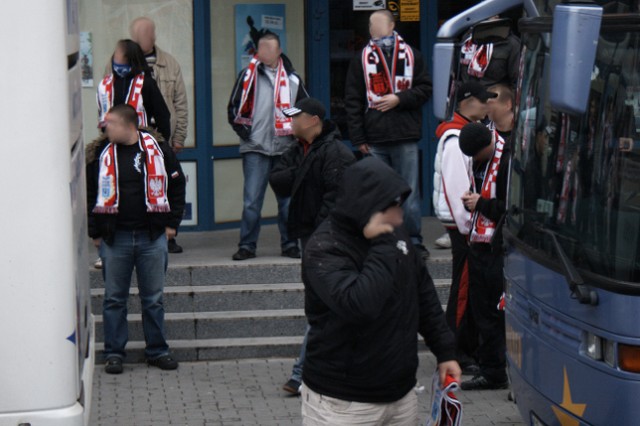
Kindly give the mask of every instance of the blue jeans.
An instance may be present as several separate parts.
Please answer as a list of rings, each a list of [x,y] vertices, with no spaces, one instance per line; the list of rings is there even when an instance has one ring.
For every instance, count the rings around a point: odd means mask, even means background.
[[[244,180],[243,212],[242,213],[239,248],[255,253],[260,230],[261,213],[270,172],[280,159],[280,155],[272,157],[257,153],[250,152],[242,155]],[[297,246],[297,241],[289,239],[287,235],[287,226],[289,203],[289,197],[276,197],[278,205],[278,225],[280,233],[282,251]]]
[[[146,345],[145,352],[146,359],[154,359],[169,353],[164,331],[164,318],[163,291],[168,260],[167,237],[163,234],[155,240],[150,240],[148,229],[140,231],[116,231],[113,243],[109,245],[103,241],[100,247],[100,254],[103,264],[103,275],[105,286],[105,293],[103,305],[104,349],[104,359],[114,356],[124,358],[126,345],[128,341],[127,303],[134,266],[137,275],[139,294],[142,306],[142,322]]]
[[[311,326],[307,324],[304,337],[300,352],[299,357],[296,361],[292,369],[292,374],[290,378],[302,383],[302,376],[304,363],[306,356],[306,350],[308,338],[308,334]]]
[[[412,191],[409,197],[404,204],[404,225],[410,235],[413,244],[422,244],[423,239],[421,233],[421,222],[422,218],[420,202],[419,169],[419,148],[417,143],[411,142],[407,143],[370,145],[370,153],[375,157],[383,161],[395,170],[409,185]]]

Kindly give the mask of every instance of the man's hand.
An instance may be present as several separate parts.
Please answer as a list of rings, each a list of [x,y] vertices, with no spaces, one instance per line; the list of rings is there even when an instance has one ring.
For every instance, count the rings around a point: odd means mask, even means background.
[[[391,233],[394,231],[394,227],[388,223],[385,214],[382,212],[378,212],[371,216],[370,220],[364,228],[363,233],[366,239],[373,239],[383,234],[387,233]]]
[[[461,375],[461,369],[457,361],[453,360],[454,361],[448,361],[438,364],[438,368],[439,378],[442,386],[445,382],[446,378],[448,375],[453,377],[456,382],[460,383]]]
[[[177,154],[183,150],[184,146],[184,145],[176,143],[174,143],[172,147],[173,150],[175,154]]]
[[[370,153],[370,149],[368,144],[364,143],[357,146],[360,152],[364,155],[369,155]]]
[[[478,201],[481,197],[480,194],[468,192],[466,192],[461,198],[465,206],[470,212],[474,212],[476,210],[476,206]]]
[[[165,230],[166,236],[168,240],[176,237],[177,233],[176,229],[168,227],[166,227]]]
[[[386,112],[398,106],[400,101],[399,97],[394,94],[389,94],[384,96],[383,96],[381,100],[376,104],[374,108],[382,112]]]
[[[101,238],[97,238],[92,240],[95,247],[98,248],[100,247],[102,240]]]

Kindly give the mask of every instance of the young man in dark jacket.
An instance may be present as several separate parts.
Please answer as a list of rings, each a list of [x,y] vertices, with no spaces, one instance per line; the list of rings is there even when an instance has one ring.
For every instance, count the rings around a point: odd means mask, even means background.
[[[422,335],[437,358],[441,382],[448,374],[459,380],[460,369],[455,359],[455,339],[447,324],[431,278],[407,231],[402,227],[403,213],[401,206],[411,191],[406,182],[386,164],[376,158],[366,158],[347,169],[334,210],[310,238],[303,255],[303,279],[305,286],[305,309],[310,325],[302,388],[302,412],[304,425],[352,425],[369,418],[372,424],[380,424],[383,419],[394,424],[417,424],[417,399],[414,390],[418,360],[417,332]]]
[[[148,363],[165,370],[176,369],[178,364],[170,355],[164,332],[163,290],[168,259],[167,238],[174,237],[182,216],[185,202],[185,178],[173,151],[161,138],[138,128],[138,117],[134,108],[125,103],[112,108],[106,116],[106,135],[87,146],[87,182],[88,232],[99,250],[102,261],[105,290],[103,310],[105,371],[111,374],[120,374],[128,337],[126,317],[131,275],[135,266],[142,308],[143,326],[146,344],[145,353]]]
[[[344,170],[355,161],[354,155],[341,140],[340,132],[332,122],[324,120],[326,112],[321,102],[311,97],[298,101],[295,107],[284,111],[285,115],[292,117],[293,135],[298,138],[298,143],[285,152],[271,174],[270,183],[276,194],[282,197],[290,197],[288,224],[288,234],[290,238],[300,238],[303,251],[312,233],[327,217],[334,206],[338,191],[341,184]],[[298,394],[302,381],[302,371],[305,357],[307,337],[306,332],[300,355],[294,366],[290,380],[282,387],[289,393]]]
[[[406,203],[404,221],[412,242],[425,259],[430,254],[422,244],[421,225],[419,158],[418,142],[421,138],[423,106],[431,96],[432,87],[421,53],[409,46],[395,31],[394,16],[387,9],[372,13],[369,26],[372,39],[350,64],[345,85],[345,104],[351,141],[363,154],[375,156],[387,163],[409,183],[412,191]]]
[[[506,209],[506,199],[510,160],[509,146],[497,131],[489,129],[481,123],[471,123],[464,126],[460,132],[459,143],[462,152],[473,159],[473,175],[472,190],[461,196],[465,206],[472,214],[470,236],[470,248],[468,256],[469,278],[469,303],[480,337],[480,343],[477,351],[480,370],[479,374],[461,385],[464,390],[503,389],[508,387],[508,380],[506,372],[506,344],[504,312],[498,308],[504,289],[503,260],[501,227]]]

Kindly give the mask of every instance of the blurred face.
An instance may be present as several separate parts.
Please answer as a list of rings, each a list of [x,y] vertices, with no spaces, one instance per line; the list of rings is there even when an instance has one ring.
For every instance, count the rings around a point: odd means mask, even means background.
[[[121,46],[117,45],[115,50],[114,52],[113,59],[115,63],[120,64],[126,64],[128,63],[128,59],[126,58],[125,53]]]
[[[369,23],[369,31],[372,38],[376,39],[392,35],[395,26],[393,21],[383,14],[379,13],[374,13],[370,16]]]
[[[292,129],[294,137],[303,138],[309,134],[309,129],[315,127],[319,122],[319,117],[308,114],[304,112],[292,117]]]
[[[280,47],[278,41],[274,39],[266,39],[264,38],[259,40],[257,55],[259,60],[263,63],[269,66],[274,67],[279,59],[282,52]]]
[[[506,116],[511,114],[512,107],[510,101],[503,102],[498,98],[494,98],[487,101],[487,113],[489,117],[492,121],[498,121],[502,120]],[[500,94],[497,90],[489,90],[495,93]]]
[[[461,113],[466,117],[473,121],[477,121],[481,120],[487,116],[488,110],[487,102],[483,102],[477,98],[471,97],[462,101],[459,108]]]
[[[475,155],[473,157],[473,161],[477,163],[483,163],[488,161],[492,159],[494,153],[495,147],[495,142],[492,140],[491,144],[487,146],[480,151]]]
[[[150,21],[146,20],[138,20],[134,25],[132,29],[131,34],[132,40],[138,43],[145,54],[152,52],[156,41],[155,28],[154,24]]]
[[[384,222],[394,227],[398,227],[402,225],[404,212],[402,207],[398,205],[390,207],[383,211],[383,218]]]
[[[124,144],[132,140],[134,133],[135,135],[136,130],[135,126],[125,123],[122,117],[116,114],[107,114],[106,121],[106,135],[111,142],[118,144]]]

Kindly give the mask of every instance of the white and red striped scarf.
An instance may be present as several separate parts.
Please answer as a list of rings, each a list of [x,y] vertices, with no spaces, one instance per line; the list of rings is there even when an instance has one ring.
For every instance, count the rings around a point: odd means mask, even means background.
[[[148,125],[146,112],[143,103],[143,99],[141,94],[144,81],[144,71],[134,77],[131,82],[125,102],[135,108],[138,115],[138,123],[139,127],[145,127]],[[99,122],[98,127],[102,128],[106,126],[106,115],[113,106],[113,74],[110,74],[102,80],[98,87],[97,100],[99,111]]]
[[[145,195],[147,211],[151,213],[157,213],[170,212],[170,207],[167,196],[167,187],[168,181],[164,161],[164,156],[158,142],[149,134],[145,132],[139,132],[138,144],[141,151],[145,153],[144,175],[145,179]],[[117,160],[117,144],[109,143],[100,155],[99,164],[99,175],[97,200],[93,212],[101,214],[117,214],[119,205],[118,165]]]
[[[394,48],[394,54],[391,69],[389,67],[385,59],[384,54],[379,46],[372,39],[369,43],[363,50],[362,55],[362,60],[364,71],[367,96],[369,108],[374,108],[384,95],[401,92],[410,89],[412,85],[414,65],[414,55],[410,46],[403,40],[401,36],[394,32],[395,39]]]
[[[467,74],[472,77],[483,78],[491,60],[494,47],[492,43],[478,45],[473,43],[471,35],[465,41],[461,49],[461,54],[462,56],[460,62],[463,65],[468,65]]]
[[[493,135],[495,142],[494,154],[492,160],[488,163],[480,193],[481,197],[487,199],[491,199],[496,198],[497,182],[497,177],[505,143],[504,139],[494,130]],[[483,215],[476,210],[472,217],[472,228],[470,236],[470,241],[476,243],[490,243],[496,230],[496,223]],[[475,179],[472,180],[475,193]]]
[[[291,94],[289,76],[285,69],[282,58],[280,58],[276,72],[276,76],[274,84],[274,99],[275,111],[274,124],[276,136],[287,136],[292,134],[291,118],[284,115],[282,111],[291,107]],[[255,55],[251,61],[245,73],[243,83],[243,87],[240,104],[234,123],[251,126],[253,122],[254,109],[255,105],[255,94],[257,90],[258,80],[258,68],[261,63]]]

